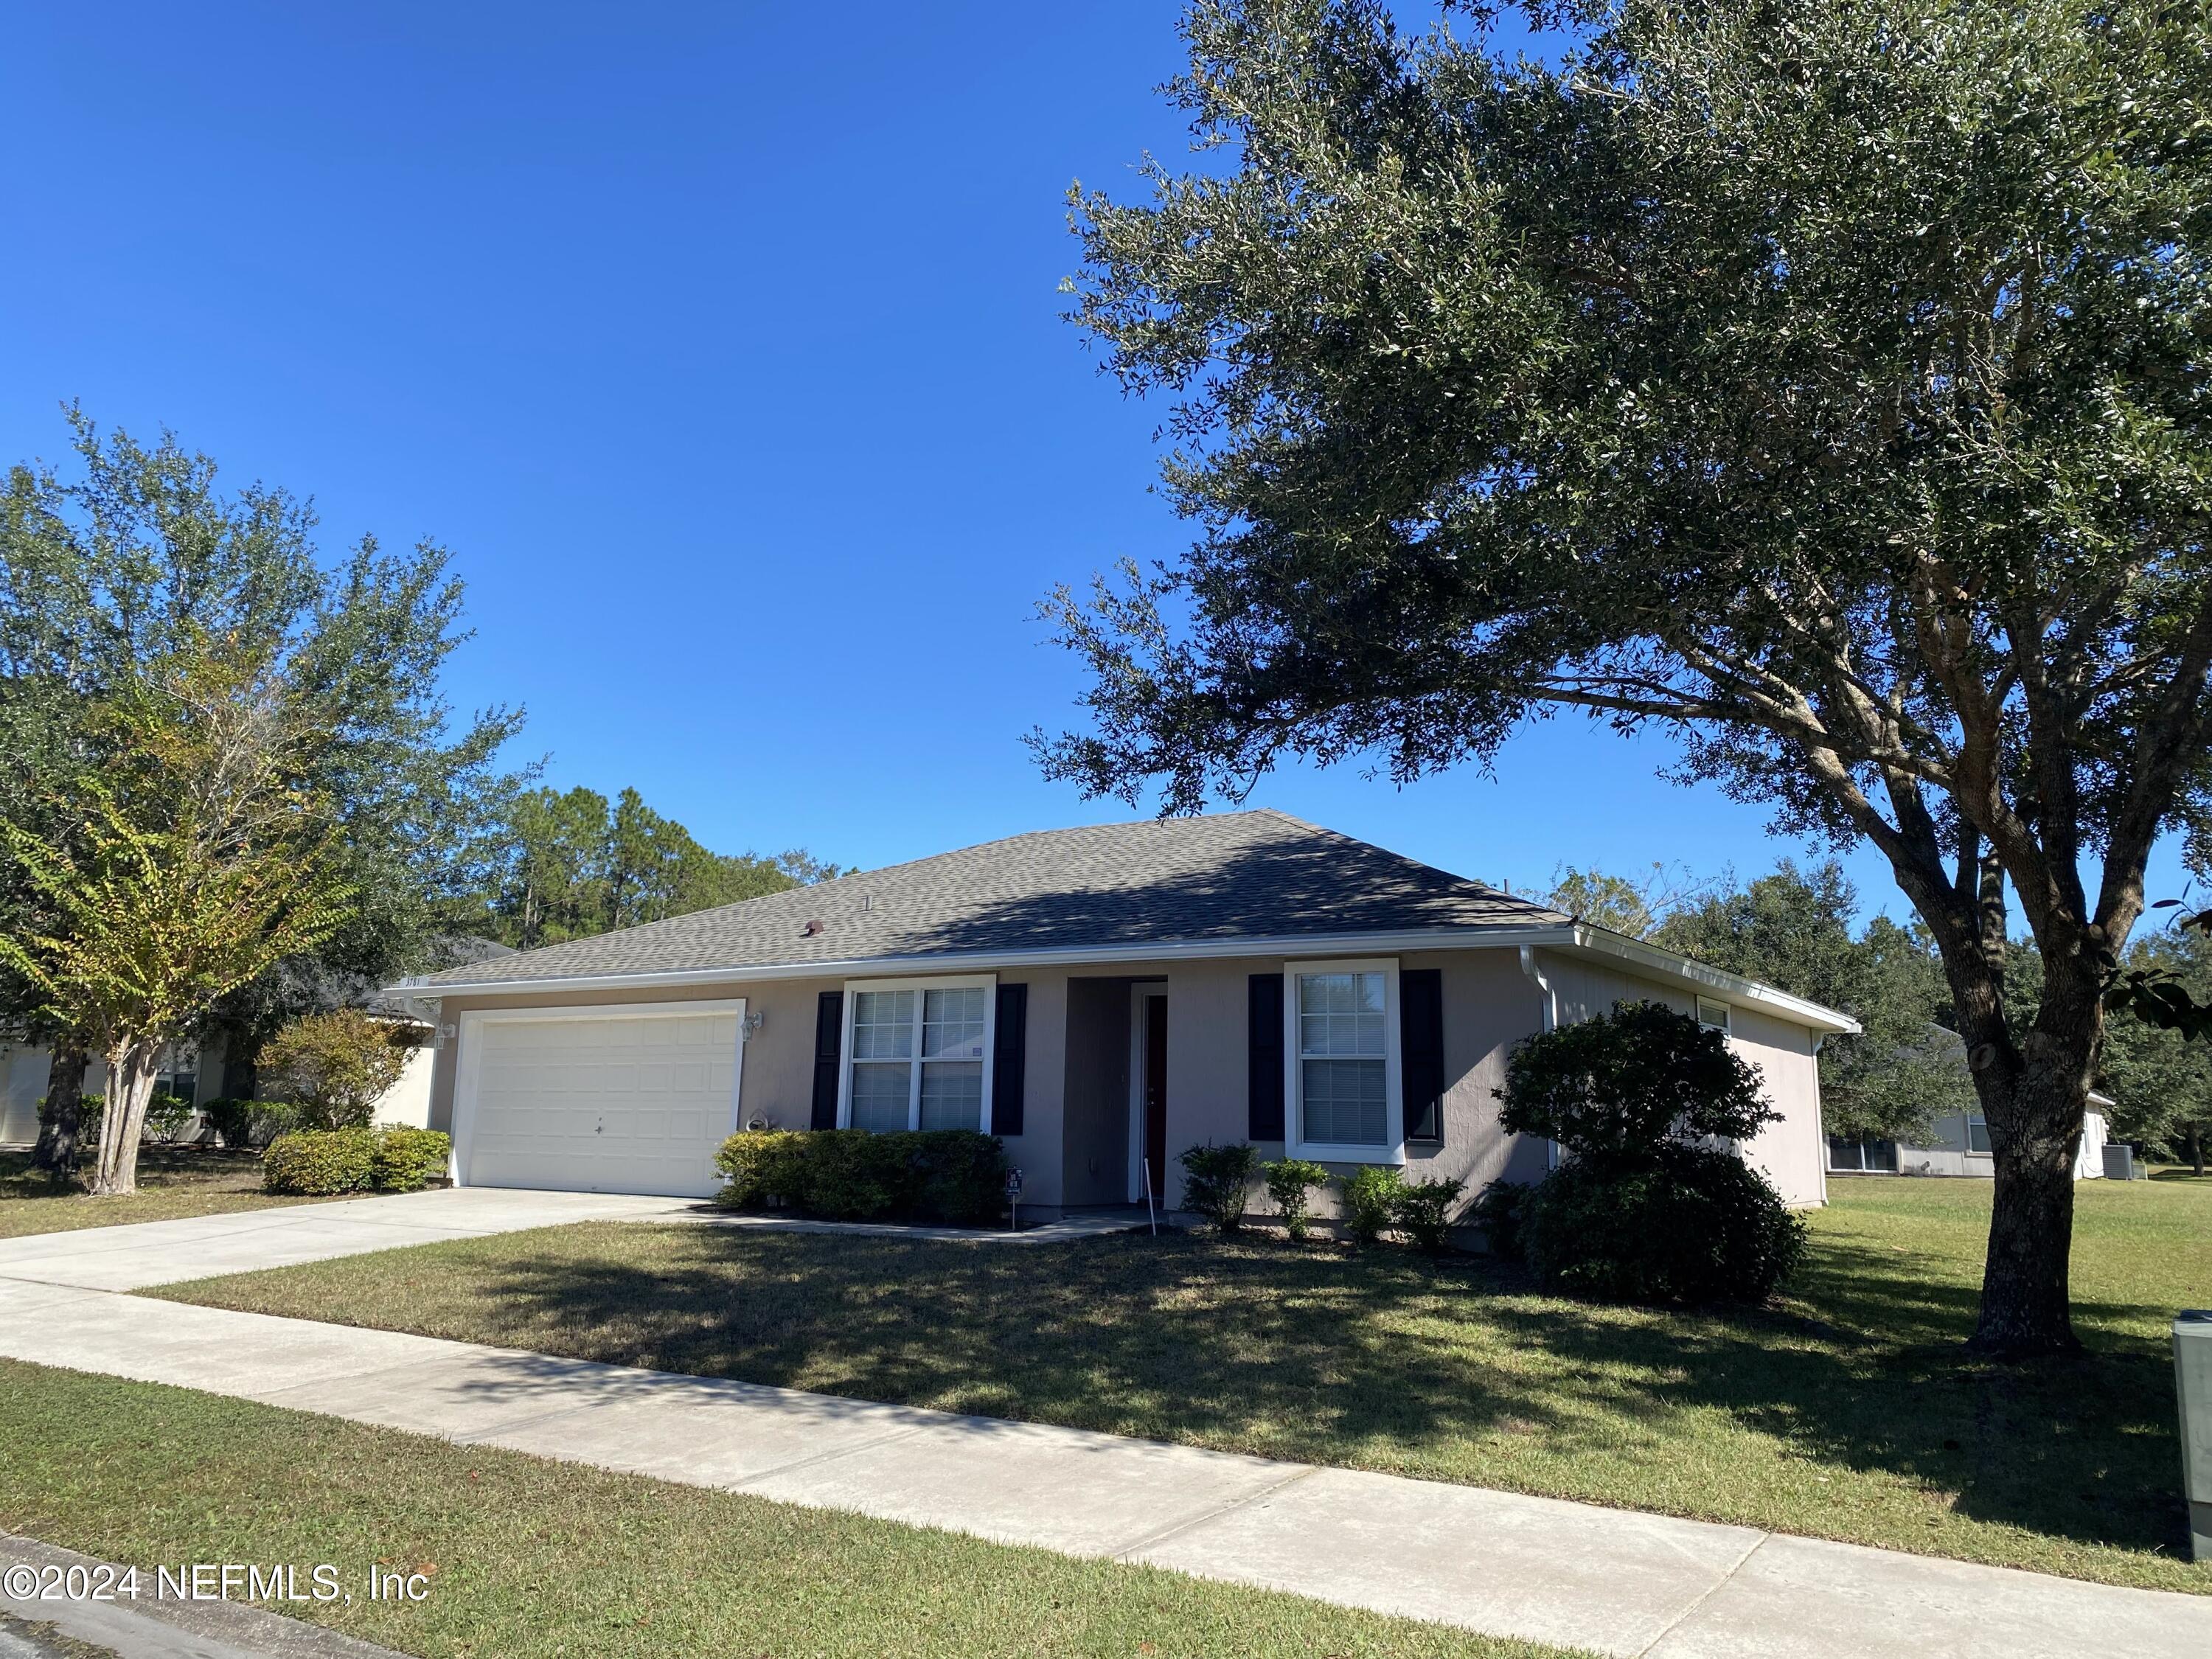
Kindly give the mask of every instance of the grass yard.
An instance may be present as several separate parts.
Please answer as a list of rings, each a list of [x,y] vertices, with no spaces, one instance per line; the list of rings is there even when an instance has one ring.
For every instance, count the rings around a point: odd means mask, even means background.
[[[1960,1350],[1976,1306],[1990,1188],[1981,1182],[1864,1179],[1834,1182],[1832,1206],[1815,1217],[1811,1264],[1787,1305],[1755,1314],[1663,1313],[1563,1301],[1479,1260],[1432,1262],[1407,1252],[1130,1235],[1038,1249],[603,1223],[419,1247],[174,1287],[154,1294],[232,1308],[392,1327],[440,1336],[1605,1503],[2135,1585],[2212,1593],[2212,1567],[2187,1561],[2166,1325],[2174,1309],[2212,1302],[2212,1188],[2191,1182],[2090,1183],[2081,1188],[2074,1284],[2084,1358],[2014,1370],[1970,1364]]]
[[[1119,1564],[1081,1560],[946,1534],[476,1448],[197,1392],[0,1361],[0,1528],[145,1568],[195,1561],[295,1564],[304,1583],[313,1563],[337,1565],[353,1602],[281,1609],[416,1655],[523,1659],[617,1652],[629,1659],[781,1655],[1032,1659],[1038,1656],[1327,1655],[1367,1659],[1566,1659],[1555,1650]],[[361,1575],[378,1563],[430,1576],[430,1595],[421,1603],[368,1602]]]
[[[31,1169],[28,1150],[0,1152],[0,1238],[126,1224],[254,1210],[320,1200],[263,1194],[258,1155],[148,1146],[142,1148],[138,1166],[139,1191],[126,1196],[94,1199],[76,1183],[58,1187],[44,1173]]]

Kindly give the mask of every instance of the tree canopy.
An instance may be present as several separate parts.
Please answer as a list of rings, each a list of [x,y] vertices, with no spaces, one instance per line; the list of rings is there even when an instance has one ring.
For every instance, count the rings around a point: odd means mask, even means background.
[[[737,902],[845,873],[799,849],[772,857],[714,853],[700,844],[683,825],[651,810],[635,789],[624,789],[614,801],[580,786],[563,793],[547,788],[526,792],[515,799],[508,815],[499,866],[485,892],[487,915],[479,925],[504,943],[527,949]]]
[[[1854,935],[1858,894],[1833,861],[1807,871],[1785,860],[1775,872],[1740,888],[1733,886],[1668,914],[1648,935],[1655,943],[1717,968],[1756,979],[1850,1013],[1863,1024],[1862,1034],[1825,1038],[1819,1060],[1825,1125],[1834,1134],[1903,1139],[1926,1132],[1939,1115],[1972,1109],[1976,1102],[1962,1043],[1947,1023],[1953,1018],[1942,968],[1923,931],[1877,915]]]
[[[459,718],[440,688],[442,666],[468,636],[449,554],[429,541],[393,555],[367,537],[336,562],[323,559],[310,504],[258,483],[225,492],[213,461],[166,434],[151,447],[70,411],[74,467],[15,465],[0,489],[0,821],[49,832],[66,804],[54,781],[125,763],[103,737],[104,708],[179,653],[199,648],[254,665],[280,692],[285,722],[300,738],[285,751],[286,785],[320,802],[335,828],[328,855],[354,897],[345,922],[316,948],[315,958],[362,981],[387,980],[419,965],[447,921],[447,907],[483,887],[504,803],[518,782],[497,758],[522,723],[520,712],[497,707]]]
[[[1147,202],[1078,193],[1077,314],[1126,388],[1172,401],[1167,489],[1200,535],[1179,560],[1051,602],[1062,635],[1091,665],[1090,728],[1039,743],[1048,771],[1097,791],[1159,788],[1170,809],[1244,791],[1282,757],[1370,757],[1400,779],[1492,754],[1526,720],[1568,712],[1674,732],[1686,776],[1771,806],[1779,830],[1869,841],[1884,854],[1939,952],[1996,1151],[1996,1192],[1978,1346],[2003,1355],[2065,1350],[2072,1151],[2101,1035],[2103,992],[2144,906],[2143,869],[2160,835],[2204,824],[2211,775],[2212,405],[2203,350],[2212,320],[2212,17],[2195,3],[2086,9],[2053,0],[1731,0],[1692,8],[1589,0],[1526,9],[1570,33],[1558,61],[1510,60],[1489,46],[1492,5],[1455,6],[1473,31],[1403,38],[1378,0],[1196,0],[1185,16],[1190,69],[1173,85],[1208,161],[1188,173],[1152,164]],[[2003,886],[2041,949],[2045,990],[2025,1036],[2005,1013]]]

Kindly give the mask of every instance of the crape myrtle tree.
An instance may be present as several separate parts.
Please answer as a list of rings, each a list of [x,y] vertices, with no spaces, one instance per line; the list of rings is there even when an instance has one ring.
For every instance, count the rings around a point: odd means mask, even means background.
[[[1148,201],[1077,194],[1077,314],[1126,388],[1172,403],[1167,488],[1201,532],[1186,555],[1048,606],[1093,672],[1086,730],[1039,744],[1051,774],[1133,795],[1157,779],[1170,811],[1243,790],[1285,754],[1326,762],[1366,755],[1399,780],[1492,755],[1525,720],[1570,711],[1674,734],[1686,775],[1773,805],[1779,830],[1874,843],[1935,942],[1992,1139],[1996,1181],[1976,1348],[2002,1357],[2069,1350],[2070,1164],[2103,1030],[2102,995],[2141,912],[2152,845],[2206,808],[2212,446],[2204,358],[2212,337],[2212,21],[2198,3],[2096,8],[2046,0],[1718,0],[1695,8],[1601,3],[1532,7],[1571,47],[1550,63],[1509,62],[1493,47],[1496,8],[1455,6],[1447,29],[1409,40],[1369,0],[1200,0],[1184,18],[1191,67],[1173,86],[1206,155],[1189,173],[1152,165]],[[2031,1025],[2008,1026],[2003,949],[2006,889],[2039,949],[2045,982]]]
[[[301,775],[326,735],[266,648],[186,638],[175,651],[103,695],[84,718],[88,750],[99,759],[51,782],[56,800],[45,832],[0,819],[0,842],[33,896],[0,926],[0,958],[28,986],[53,1028],[77,1033],[106,1058],[109,1077],[92,1194],[106,1197],[134,1192],[139,1140],[163,1054],[195,1029],[209,1005],[291,956],[317,949],[352,915],[353,892],[340,868],[337,823]]]
[[[491,874],[505,811],[523,779],[500,768],[497,756],[521,725],[519,713],[497,707],[462,718],[441,690],[445,661],[469,636],[448,553],[428,541],[395,553],[367,538],[333,559],[319,548],[312,506],[283,490],[258,484],[222,488],[214,462],[167,435],[149,446],[69,410],[69,464],[13,465],[0,480],[0,820],[52,846],[74,833],[85,794],[60,780],[106,775],[127,761],[100,711],[123,690],[159,678],[181,651],[257,664],[293,733],[282,758],[284,786],[312,801],[333,833],[324,855],[353,894],[344,919],[315,945],[255,975],[200,1012],[193,1036],[226,1030],[235,1060],[288,1018],[325,1000],[326,988],[368,988],[426,965]],[[0,975],[0,1019],[54,1046],[57,1102],[76,1098],[64,1067],[82,1063],[83,1035],[54,1029],[53,1000],[18,975]],[[33,921],[38,897],[20,860],[0,860],[0,930]]]

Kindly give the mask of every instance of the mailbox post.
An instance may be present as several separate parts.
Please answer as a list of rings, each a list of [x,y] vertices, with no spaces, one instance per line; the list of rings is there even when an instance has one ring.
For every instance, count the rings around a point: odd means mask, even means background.
[[[2212,1310],[2195,1310],[2179,1313],[2172,1325],[2180,1434],[2184,1461],[2185,1495],[2188,1504],[2193,1556],[2198,1561],[2212,1560]]]

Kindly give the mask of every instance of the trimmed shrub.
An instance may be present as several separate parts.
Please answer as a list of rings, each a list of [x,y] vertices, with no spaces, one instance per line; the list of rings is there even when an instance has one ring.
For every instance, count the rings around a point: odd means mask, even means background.
[[[1287,1158],[1267,1163],[1261,1166],[1267,1188],[1291,1240],[1303,1243],[1310,1233],[1310,1191],[1326,1185],[1330,1176],[1323,1165],[1309,1160]]]
[[[848,1129],[822,1131],[747,1131],[726,1139],[715,1158],[726,1183],[715,1201],[726,1207],[751,1210],[777,1200],[810,1215],[841,1220],[898,1220],[935,1224],[986,1225],[996,1219],[1004,1203],[1005,1158],[999,1139],[971,1131],[903,1132],[881,1134]]]
[[[903,1211],[899,1192],[902,1158],[893,1141],[902,1136],[853,1129],[813,1132],[804,1150],[798,1197],[803,1207],[817,1215],[830,1219],[860,1220],[886,1218]]]
[[[1343,1182],[1346,1226],[1355,1242],[1363,1245],[1376,1243],[1384,1231],[1395,1224],[1397,1202],[1406,1186],[1397,1169],[1369,1165],[1358,1170]]]
[[[298,1127],[296,1109],[286,1103],[221,1098],[209,1102],[202,1109],[209,1122],[228,1148],[241,1150],[252,1147],[265,1147],[278,1135]]]
[[[375,1169],[376,1138],[365,1129],[298,1131],[278,1136],[268,1147],[263,1164],[264,1190],[271,1193],[300,1195],[325,1195],[369,1190]]]
[[[1786,1208],[1771,1184],[1731,1152],[1674,1144],[1643,1160],[1582,1158],[1553,1172],[1534,1192],[1527,1206],[1525,1240],[1528,1261],[1547,1283],[1564,1290],[1605,1299],[1643,1303],[1760,1302],[1797,1267],[1806,1247],[1806,1224]]]
[[[448,1170],[452,1143],[448,1134],[423,1128],[394,1126],[375,1132],[371,1181],[374,1189],[382,1192],[411,1192],[423,1189],[432,1180],[444,1178]]]
[[[807,1137],[799,1131],[747,1131],[730,1136],[717,1152],[715,1164],[726,1183],[714,1200],[720,1206],[740,1210],[760,1208],[779,1200],[787,1203],[796,1201],[799,1187],[800,1151]]]
[[[1391,1217],[1394,1224],[1423,1249],[1438,1255],[1449,1249],[1452,1210],[1463,1191],[1464,1180],[1426,1180],[1403,1185],[1392,1199]]]
[[[913,1215],[951,1224],[988,1224],[996,1220],[1006,1201],[1005,1186],[1007,1168],[1000,1142],[995,1138],[969,1131],[921,1131],[888,1139],[902,1139],[911,1184],[905,1201]]]
[[[1183,1206],[1201,1215],[1220,1232],[1230,1235],[1240,1231],[1248,1208],[1251,1179],[1258,1163],[1257,1149],[1248,1143],[1210,1144],[1188,1147],[1177,1159],[1185,1172]]]
[[[170,1091],[156,1091],[150,1096],[142,1124],[142,1138],[147,1140],[166,1144],[173,1142],[195,1115],[196,1109],[191,1102]]]
[[[1482,1231],[1491,1254],[1506,1261],[1519,1262],[1525,1261],[1523,1237],[1533,1188],[1528,1184],[1496,1180],[1483,1189],[1468,1210],[1467,1220]]]

